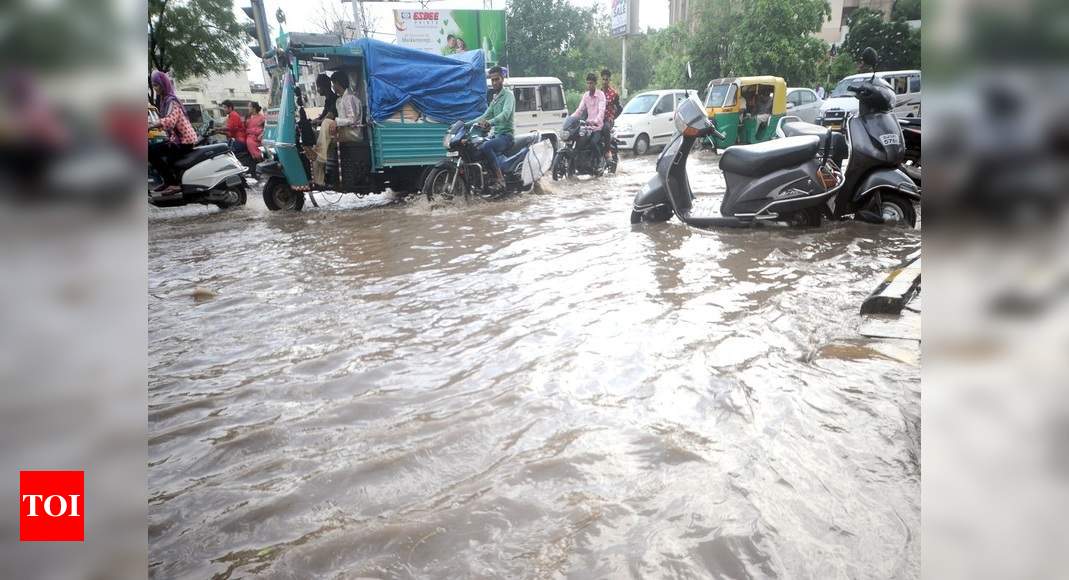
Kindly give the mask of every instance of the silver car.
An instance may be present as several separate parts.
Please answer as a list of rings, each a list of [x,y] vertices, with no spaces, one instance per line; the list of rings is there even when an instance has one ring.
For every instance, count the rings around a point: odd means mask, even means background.
[[[786,98],[787,102],[786,106],[787,110],[786,114],[796,116],[802,120],[811,123],[815,123],[823,101],[819,98],[814,90],[806,88],[788,88]]]

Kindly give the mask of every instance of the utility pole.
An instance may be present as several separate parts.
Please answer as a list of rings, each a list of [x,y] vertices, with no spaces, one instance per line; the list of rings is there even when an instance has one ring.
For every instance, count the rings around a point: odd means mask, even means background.
[[[622,38],[622,55],[621,78],[621,95],[623,99],[626,99],[628,94],[627,85],[627,45],[626,41],[627,37],[625,34]]]
[[[339,0],[343,3],[350,2],[353,8],[353,16],[357,38],[362,38],[367,36],[362,11],[362,2],[359,0]]]

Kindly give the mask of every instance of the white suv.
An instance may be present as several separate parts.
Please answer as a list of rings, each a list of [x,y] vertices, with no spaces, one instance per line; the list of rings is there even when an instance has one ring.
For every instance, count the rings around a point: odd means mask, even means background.
[[[629,100],[615,122],[616,138],[621,142],[620,149],[631,149],[635,155],[644,155],[652,146],[667,145],[675,131],[673,116],[677,105],[687,98],[687,92],[683,90],[659,90],[639,93]]]
[[[530,132],[535,132],[552,141],[555,149],[557,148],[558,134],[568,113],[561,81],[553,77],[507,77],[504,84],[513,91],[515,97],[514,126],[514,134],[518,136]]]

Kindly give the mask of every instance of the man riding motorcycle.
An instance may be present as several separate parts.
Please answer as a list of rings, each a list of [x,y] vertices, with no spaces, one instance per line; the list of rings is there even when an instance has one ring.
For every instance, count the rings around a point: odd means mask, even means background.
[[[587,91],[583,93],[582,99],[575,112],[569,116],[578,118],[585,111],[587,124],[592,130],[588,138],[590,146],[594,148],[596,157],[600,157],[602,153],[600,136],[604,122],[606,103],[605,93],[597,88],[597,76],[593,73],[589,73],[586,78],[587,86]]]
[[[485,141],[480,147],[480,151],[485,159],[488,168],[496,180],[490,188],[499,191],[504,189],[505,180],[497,159],[498,154],[504,155],[514,144],[513,127],[513,121],[515,105],[515,98],[512,91],[503,85],[503,72],[501,66],[494,66],[489,70],[488,75],[492,86],[492,90],[496,93],[487,110],[472,122],[486,131],[493,129],[494,137]]]

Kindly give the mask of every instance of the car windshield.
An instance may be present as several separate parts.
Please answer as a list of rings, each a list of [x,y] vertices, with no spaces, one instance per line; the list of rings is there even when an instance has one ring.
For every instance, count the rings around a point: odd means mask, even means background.
[[[854,96],[847,90],[850,85],[861,84],[862,80],[858,78],[852,79],[847,78],[840,81],[833,90],[830,95],[830,97],[839,97]]]
[[[648,94],[644,95],[640,95],[632,99],[625,107],[622,112],[623,115],[632,114],[643,114],[649,111],[658,98],[658,95],[652,94]]]
[[[723,84],[721,85],[713,85],[710,89],[705,102],[705,106],[710,107],[722,107],[731,85],[729,84]]]

